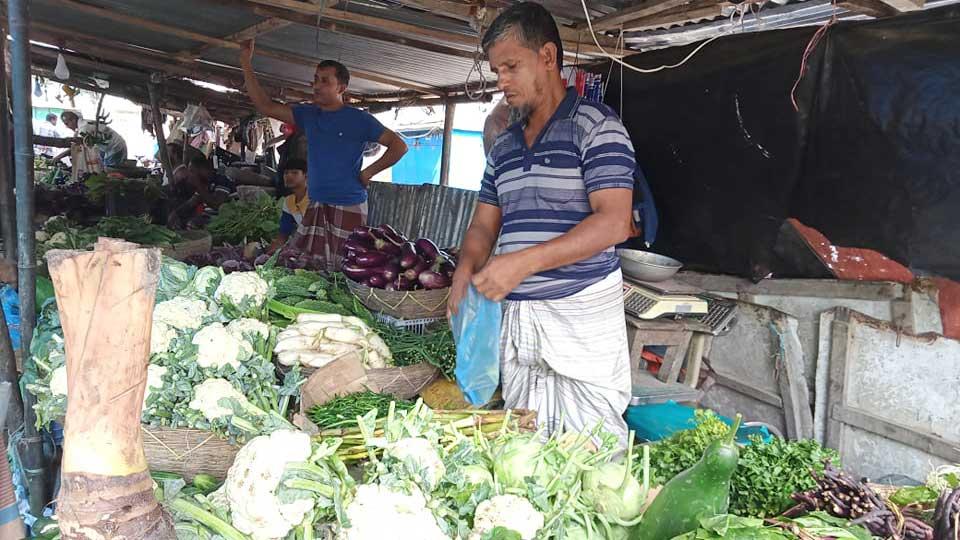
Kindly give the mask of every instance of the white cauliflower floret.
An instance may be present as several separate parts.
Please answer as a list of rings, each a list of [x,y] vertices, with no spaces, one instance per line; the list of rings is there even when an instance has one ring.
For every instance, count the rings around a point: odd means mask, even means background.
[[[265,339],[269,338],[270,334],[270,328],[267,324],[255,319],[246,318],[242,318],[231,321],[227,326],[227,330],[238,339],[246,340],[248,335]]]
[[[55,369],[52,373],[49,384],[50,391],[54,395],[63,396],[67,396],[67,370],[65,364]]]
[[[203,328],[194,335],[192,343],[198,347],[197,358],[197,363],[200,367],[218,369],[226,365],[232,365],[235,369],[240,367],[241,361],[247,358],[252,353],[252,349],[247,342],[231,333],[220,323],[211,323]]]
[[[227,380],[218,378],[211,378],[194,387],[194,397],[189,404],[190,408],[201,412],[207,420],[212,421],[233,414],[233,410],[219,404],[220,399],[231,398],[242,403],[246,401],[245,396],[241,393]]]
[[[426,500],[419,491],[409,495],[392,491],[381,485],[359,485],[356,491],[355,497],[346,508],[346,515],[351,527],[342,529],[338,535],[336,540],[406,540],[410,539],[425,540],[449,540],[448,536],[440,529],[436,519],[426,505]]]
[[[35,238],[36,242],[43,243],[48,241],[50,237],[47,233],[41,230],[35,232]]]
[[[151,330],[150,353],[151,355],[164,353],[168,352],[173,341],[177,336],[176,330],[170,326],[162,322],[154,321]]]
[[[544,516],[536,510],[530,502],[525,498],[514,495],[500,495],[482,502],[477,507],[474,518],[474,527],[468,540],[480,540],[484,534],[489,532],[498,527],[502,527],[514,531],[519,534],[523,540],[533,540],[538,532],[544,525]]]
[[[226,300],[244,312],[254,311],[263,306],[267,299],[270,286],[255,272],[235,272],[223,277],[213,297],[219,302]]]
[[[445,473],[445,468],[439,453],[431,442],[422,438],[408,437],[399,440],[388,447],[385,451],[386,455],[402,462],[411,474],[418,478],[422,478],[427,482],[426,489],[431,490],[439,484]]]
[[[147,365],[147,381],[144,396],[142,408],[146,408],[148,398],[153,390],[162,388],[164,384],[163,379],[168,370],[167,367],[151,364]]]
[[[56,246],[65,246],[68,242],[68,238],[65,232],[57,232],[51,236],[47,242],[49,245]]]
[[[201,327],[204,319],[208,314],[206,303],[201,300],[183,297],[175,297],[170,300],[158,303],[154,308],[153,315],[153,321],[163,323],[177,330],[194,330]]]
[[[270,434],[254,438],[239,451],[227,475],[224,489],[230,504],[232,523],[240,532],[250,535],[254,540],[283,539],[293,528],[301,523],[308,512],[313,509],[314,503],[312,497],[283,502],[277,496],[287,464],[309,461],[312,451],[310,435],[299,431],[279,430]]]

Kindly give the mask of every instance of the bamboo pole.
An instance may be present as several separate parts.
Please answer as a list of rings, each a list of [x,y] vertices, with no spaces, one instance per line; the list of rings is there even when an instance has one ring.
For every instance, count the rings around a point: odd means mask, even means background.
[[[16,217],[14,189],[14,181],[11,164],[11,154],[12,142],[10,128],[7,83],[6,56],[5,51],[7,39],[5,31],[0,30],[0,230],[2,234],[5,258],[11,261],[16,261]]]
[[[117,538],[153,540],[175,538],[173,522],[156,501],[143,447],[140,417],[145,390],[153,308],[161,261],[160,249],[141,249],[136,244],[101,237],[92,252],[57,250],[47,253],[48,266],[54,283],[65,343],[68,400],[58,513],[62,536],[66,540]]]
[[[159,101],[159,90],[154,80],[154,75],[151,75],[151,79],[148,85],[148,89],[150,100],[155,137],[158,143],[160,157],[166,178],[171,184],[173,181],[173,169],[167,149],[165,135],[163,131],[164,128],[163,117],[160,110]],[[159,74],[155,74],[157,79],[159,79]]]

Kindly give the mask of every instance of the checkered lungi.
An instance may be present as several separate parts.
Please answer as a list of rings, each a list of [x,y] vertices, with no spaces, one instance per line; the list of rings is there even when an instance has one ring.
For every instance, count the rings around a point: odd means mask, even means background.
[[[315,256],[323,257],[326,262],[326,269],[331,272],[339,271],[342,259],[342,246],[353,230],[366,223],[367,213],[367,203],[351,206],[336,206],[315,202],[311,202],[304,214],[296,232],[288,242],[289,246]]]

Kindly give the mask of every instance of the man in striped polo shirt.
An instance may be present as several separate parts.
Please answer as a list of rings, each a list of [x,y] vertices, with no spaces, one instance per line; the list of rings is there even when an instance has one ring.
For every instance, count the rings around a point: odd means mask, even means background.
[[[636,164],[630,138],[616,114],[604,105],[582,99],[571,89],[566,89],[561,77],[563,53],[558,29],[551,15],[539,4],[529,2],[512,5],[497,18],[483,38],[483,46],[510,108],[519,109],[522,118],[499,136],[489,154],[477,208],[464,242],[449,305],[454,313],[470,282],[492,301],[507,300],[501,335],[501,376],[506,406],[539,411],[538,423],[552,433],[563,420],[565,428],[579,431],[593,429],[599,422],[625,446],[628,433],[622,415],[630,399],[631,385],[620,267],[613,247],[635,233],[632,215],[632,193]]]

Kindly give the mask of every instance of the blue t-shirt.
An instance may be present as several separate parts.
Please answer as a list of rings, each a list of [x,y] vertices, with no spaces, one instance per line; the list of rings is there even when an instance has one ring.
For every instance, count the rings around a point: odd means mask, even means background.
[[[367,200],[367,193],[359,179],[362,165],[363,153],[367,143],[378,141],[385,128],[375,117],[362,110],[346,106],[334,112],[327,112],[314,105],[299,105],[292,108],[296,124],[305,133],[308,143],[308,197],[313,202],[342,206],[361,204]]]

